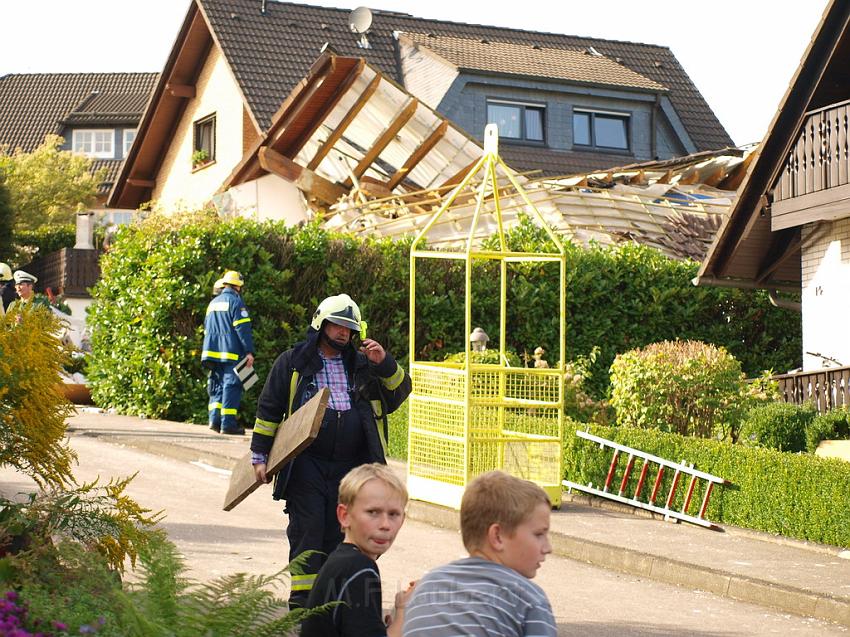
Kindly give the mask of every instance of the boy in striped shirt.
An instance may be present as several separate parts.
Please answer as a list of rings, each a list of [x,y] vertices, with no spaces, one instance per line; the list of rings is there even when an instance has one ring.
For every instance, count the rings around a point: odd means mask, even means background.
[[[493,471],[479,476],[469,484],[462,499],[460,514],[462,539],[470,557],[433,569],[419,581],[406,608],[403,635],[407,637],[447,637],[457,635],[484,637],[495,635],[506,637],[556,637],[557,630],[550,604],[543,590],[531,581],[551,548],[548,537],[550,514],[550,505],[547,495],[539,486],[499,471]]]

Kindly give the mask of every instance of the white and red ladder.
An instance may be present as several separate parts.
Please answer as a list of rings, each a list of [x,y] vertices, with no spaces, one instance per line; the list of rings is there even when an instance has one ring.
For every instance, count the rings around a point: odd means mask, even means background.
[[[719,526],[706,519],[705,515],[714,484],[729,487],[732,483],[722,478],[694,469],[693,462],[689,466],[684,460],[678,464],[639,450],[628,447],[578,429],[575,435],[599,444],[600,449],[612,448],[613,456],[602,489],[594,488],[592,482],[585,486],[566,480],[562,482],[569,492],[573,489],[651,511],[663,515],[665,520],[675,519],[688,522],[719,531]],[[699,480],[705,481],[704,492],[697,516],[687,514]],[[671,508],[675,499],[682,474],[690,476],[682,507],[678,510]],[[651,463],[658,466],[652,490],[647,501],[640,500]],[[655,502],[660,494],[665,468],[675,472],[670,487],[663,504]],[[611,490],[621,452],[628,454],[627,463],[616,493]],[[627,491],[636,458],[644,460],[632,496],[628,497]]]

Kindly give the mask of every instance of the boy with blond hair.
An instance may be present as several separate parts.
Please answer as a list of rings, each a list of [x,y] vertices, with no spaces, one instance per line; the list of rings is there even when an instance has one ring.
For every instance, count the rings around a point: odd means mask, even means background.
[[[499,635],[506,637],[556,637],[557,630],[550,604],[543,590],[531,581],[551,548],[548,540],[550,505],[547,495],[539,486],[498,470],[477,476],[467,487],[462,499],[460,514],[461,534],[470,557],[433,569],[418,582],[406,609],[403,636],[408,637],[446,637],[451,635],[478,636]]]
[[[404,607],[412,587],[395,595],[395,618],[382,619],[382,604],[381,581],[376,560],[390,548],[403,522],[408,498],[407,490],[394,471],[384,464],[374,463],[359,466],[347,473],[340,483],[337,510],[337,517],[344,534],[343,542],[332,552],[319,572],[308,599],[306,608],[311,609],[332,602],[340,602],[328,611],[308,617],[302,624],[301,637],[393,637],[400,636],[404,617]]]

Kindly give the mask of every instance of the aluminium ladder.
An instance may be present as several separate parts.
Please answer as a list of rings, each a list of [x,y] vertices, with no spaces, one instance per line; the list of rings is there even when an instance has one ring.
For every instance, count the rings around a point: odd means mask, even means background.
[[[714,483],[727,487],[732,483],[724,479],[695,469],[693,464],[687,465],[684,460],[679,464],[620,444],[583,431],[577,430],[575,435],[599,444],[601,450],[609,446],[614,452],[602,489],[594,488],[592,482],[585,486],[566,480],[561,483],[567,487],[569,492],[573,489],[641,508],[663,515],[665,520],[675,519],[688,522],[715,530],[720,530],[719,526],[704,518]],[[639,499],[646,481],[650,463],[657,464],[658,468],[651,494],[646,502]],[[676,496],[676,492],[682,474],[690,476],[682,508],[678,510],[671,508]],[[705,480],[705,488],[700,507],[696,516],[688,514],[698,480]],[[656,503],[661,488],[664,471],[669,468],[674,471],[672,483],[662,506]],[[628,454],[626,466],[616,493],[609,491],[613,482],[621,452]],[[632,496],[628,497],[627,490],[636,457],[644,461]]]

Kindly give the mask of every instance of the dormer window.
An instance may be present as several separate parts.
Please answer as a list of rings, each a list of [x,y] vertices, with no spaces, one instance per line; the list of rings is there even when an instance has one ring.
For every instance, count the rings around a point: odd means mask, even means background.
[[[136,129],[124,129],[123,134],[123,157],[126,157],[129,151],[136,136]]]
[[[500,138],[540,143],[545,141],[544,131],[545,111],[545,106],[538,104],[491,99],[487,101],[487,123],[497,123]]]
[[[573,145],[604,149],[629,150],[629,115],[624,113],[584,110],[574,109],[573,114]]]
[[[94,158],[114,158],[114,132],[112,129],[100,130],[90,130],[81,129],[73,131],[72,140],[72,152]]]

